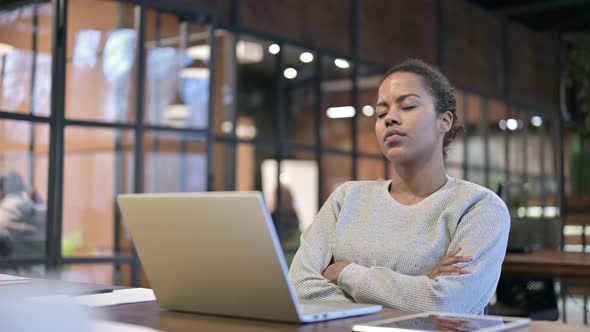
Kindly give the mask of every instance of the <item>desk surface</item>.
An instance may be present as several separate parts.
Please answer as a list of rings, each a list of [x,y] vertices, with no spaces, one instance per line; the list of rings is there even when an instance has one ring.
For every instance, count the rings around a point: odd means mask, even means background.
[[[352,331],[352,325],[365,322],[401,316],[404,312],[391,309],[386,309],[376,314],[311,324],[288,324],[230,318],[164,311],[154,302],[145,302],[104,308],[100,309],[107,314],[111,320],[121,322],[147,326],[164,331],[174,332],[179,331],[231,331],[235,332],[268,331],[285,331],[310,332],[319,331],[323,332],[332,331],[337,332]],[[534,331],[543,332],[577,332],[588,331],[587,327],[564,325],[559,323],[534,321],[528,328],[517,330],[524,332]]]
[[[590,253],[572,252],[567,252],[548,250],[540,250],[530,253],[524,253],[520,254],[511,253],[507,254],[503,264],[502,272],[507,274],[545,276],[563,278],[579,278],[587,281],[590,280]]]
[[[324,332],[351,331],[352,325],[359,323],[401,316],[408,313],[397,310],[387,309],[375,314],[310,324],[289,324],[242,319],[174,312],[162,310],[154,300],[150,302],[136,303],[91,309],[107,320],[151,327],[159,330],[172,332],[179,331],[233,331],[237,332],[270,331],[287,331],[310,332],[319,331]],[[3,296],[9,293],[14,292],[30,296],[55,295],[60,293],[65,294],[81,291],[101,289],[106,287],[121,288],[117,286],[109,286],[67,282],[52,280],[33,279],[30,283],[2,285],[2,292]],[[534,321],[529,327],[517,331],[562,332],[589,332],[587,327],[567,325],[555,322],[544,322]]]

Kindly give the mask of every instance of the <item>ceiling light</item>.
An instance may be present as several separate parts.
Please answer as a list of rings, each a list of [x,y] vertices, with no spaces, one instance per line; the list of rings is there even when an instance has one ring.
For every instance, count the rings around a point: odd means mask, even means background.
[[[277,44],[273,44],[268,47],[268,49],[269,53],[274,54],[278,54],[280,51],[280,46]]]
[[[207,68],[197,68],[191,67],[189,68],[183,68],[180,73],[181,78],[186,79],[209,79],[209,69]]]
[[[255,42],[245,41],[241,40],[236,43],[236,56],[239,63],[244,64],[249,64],[261,62],[264,56],[263,46]]]
[[[516,130],[518,127],[518,121],[514,119],[511,118],[506,121],[506,125],[507,129],[511,130],[512,131]]]
[[[210,46],[208,45],[195,45],[197,46],[192,46],[186,49],[186,54],[190,57],[194,59],[204,61],[208,61],[210,57]]]
[[[369,117],[373,116],[375,112],[374,108],[370,105],[365,105],[364,107],[363,105],[362,111],[365,116]]]
[[[301,53],[299,58],[301,62],[305,63],[309,63],[313,61],[314,59],[314,57],[312,53],[308,52],[304,52],[302,53]]]
[[[349,64],[346,60],[338,58],[339,59],[335,59],[334,62],[337,67],[344,69],[349,68]]]
[[[255,126],[249,125],[238,125],[236,128],[236,135],[238,138],[245,139],[252,139],[256,137],[257,133],[257,129]]]
[[[291,178],[289,174],[285,172],[284,172],[280,174],[279,179],[281,184],[289,185],[291,182]]]
[[[332,107],[328,108],[326,112],[328,117],[329,118],[333,119],[342,118],[352,118],[356,113],[356,109],[352,106],[344,106],[340,107]]]
[[[296,69],[289,67],[291,68],[286,68],[283,73],[285,78],[289,79],[293,79],[297,77],[297,73],[298,74]]]
[[[5,55],[13,51],[14,50],[14,46],[4,43],[0,43],[0,56]]]
[[[222,132],[226,134],[230,134],[232,132],[233,128],[233,124],[229,121],[224,121],[223,123],[222,121],[221,128]]]
[[[182,104],[172,104],[174,105],[169,105],[164,111],[165,116],[167,120],[182,120],[186,118],[187,118],[190,113],[190,110],[186,105]]]
[[[499,127],[501,130],[505,130],[507,129],[506,120],[503,119],[499,121]]]
[[[533,116],[530,121],[533,126],[537,127],[541,127],[543,123],[543,119],[539,116]]]

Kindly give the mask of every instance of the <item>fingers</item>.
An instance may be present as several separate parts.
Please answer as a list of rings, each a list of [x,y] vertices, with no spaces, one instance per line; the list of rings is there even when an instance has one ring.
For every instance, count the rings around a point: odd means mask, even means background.
[[[474,258],[470,256],[452,256],[454,257],[444,258],[443,259],[439,264],[442,265],[453,265],[458,263],[462,263],[471,261]]]
[[[459,253],[462,249],[460,246],[459,248],[457,248],[442,258],[444,259],[454,256]]]
[[[470,273],[467,271],[460,271],[458,272],[441,272],[435,273],[431,279],[434,279],[438,277],[445,276],[456,276]]]
[[[439,275],[451,275],[455,274],[456,275],[469,273],[470,272],[466,269],[454,266],[444,266],[446,267],[441,267],[437,268],[434,274]]]
[[[439,266],[428,276],[430,279],[434,279],[441,276],[454,275],[459,275],[468,274],[469,270],[455,266]]]

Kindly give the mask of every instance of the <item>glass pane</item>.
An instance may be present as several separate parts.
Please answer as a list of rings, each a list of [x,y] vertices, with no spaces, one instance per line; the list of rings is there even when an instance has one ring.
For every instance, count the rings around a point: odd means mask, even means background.
[[[526,116],[526,112],[510,107],[509,112],[509,117],[506,122],[507,130],[509,130],[509,155],[510,153],[509,167],[511,171],[522,173],[525,169],[524,161],[525,145],[524,127]],[[512,177],[516,179],[518,178]]]
[[[447,175],[453,177],[461,179],[463,176],[463,171],[462,167],[448,166],[447,168],[446,166],[446,171]]]
[[[145,172],[144,187],[144,192],[196,192],[205,191],[207,187],[206,175],[207,159],[205,140],[203,135],[183,133],[147,132],[144,137],[144,168]]]
[[[30,278],[48,278],[48,279],[52,277],[52,275],[48,275],[48,271],[46,269],[44,264],[32,264],[34,265],[27,264],[22,265],[8,268],[2,268],[1,270],[2,274],[5,274]]]
[[[64,281],[89,283],[110,285],[114,284],[114,270],[112,264],[69,264],[71,265],[66,265],[62,268],[60,279]]]
[[[315,87],[317,55],[307,50],[291,46],[284,46],[283,59],[285,66],[283,74],[285,78],[285,94],[286,98],[285,105],[287,111],[286,128],[287,142],[297,144],[315,145],[316,129],[316,103],[317,99]],[[295,72],[290,73],[289,71],[294,69],[297,73],[296,77],[288,78]]]
[[[213,190],[217,191],[234,190],[233,185],[233,180],[235,176],[235,144],[217,143],[214,145],[213,158]]]
[[[215,53],[215,58],[216,62],[215,69],[215,85],[214,89],[215,93],[214,112],[214,132],[219,135],[230,135],[233,133],[234,119],[236,111],[236,94],[235,90],[236,86],[235,53],[234,47],[235,41],[234,35],[226,30],[218,29],[215,33],[216,42]]]
[[[486,178],[486,174],[483,170],[482,168],[473,168],[469,170],[468,175],[469,181],[480,185],[485,186]]]
[[[502,191],[505,190],[506,182],[505,176],[505,172],[503,171],[495,171],[493,169],[489,175],[489,184],[490,182],[489,189],[491,190],[498,194],[500,189],[500,183],[502,186]],[[504,198],[504,196],[502,193],[502,198]]]
[[[539,176],[529,176],[527,180],[527,187],[526,185],[527,193],[526,198],[528,199],[525,203],[526,209],[526,216],[530,218],[541,218],[543,215],[543,211],[541,207],[541,181]]]
[[[464,139],[462,134],[458,134],[456,138],[451,142],[447,149],[447,157],[444,163],[449,166],[458,166],[462,165],[465,161],[464,160]]]
[[[293,192],[293,203],[298,215],[300,230],[305,230],[313,221],[319,209],[318,204],[318,189],[319,169],[314,154],[306,152],[292,152],[287,154],[288,159],[282,161],[281,174],[287,174],[286,182],[290,181]]]
[[[50,114],[51,69],[52,21],[52,3],[33,4],[0,11],[2,18],[0,25],[0,84],[1,88],[0,99],[0,110],[8,112],[30,113],[47,116]],[[33,45],[35,31],[37,32],[35,45]]]
[[[527,135],[526,144],[527,144],[525,153],[527,158],[526,163],[526,170],[529,177],[541,175],[541,166],[543,162],[541,158],[542,157],[541,148],[541,139],[545,140],[546,138],[541,138],[542,130],[539,124],[542,119],[538,114],[534,113],[522,114],[527,116],[523,120]]]
[[[348,151],[352,151],[352,122],[355,115],[356,111],[352,102],[352,68],[353,64],[347,60],[330,57],[324,57],[322,60],[322,80],[321,84],[322,100],[322,129],[321,136],[323,147]]]
[[[324,153],[322,156],[323,187],[321,195],[322,202],[324,202],[337,187],[347,181],[352,180],[352,160],[351,156]]]
[[[132,264],[114,264],[114,284],[124,286],[130,287],[135,285],[132,285]],[[140,287],[150,288],[149,284],[147,284],[147,278],[141,278],[144,276],[140,274]],[[142,274],[143,272],[142,268],[141,270]]]
[[[505,161],[505,136],[506,124],[505,115],[506,107],[502,101],[491,99],[488,103],[489,137],[490,167],[492,169],[502,170],[506,168]],[[490,188],[494,191],[494,186]]]
[[[564,154],[567,156],[569,149],[564,146],[560,146],[557,137],[558,137],[559,115],[557,112],[553,113],[546,112],[542,127],[545,139],[544,149],[545,177],[544,183],[546,194],[546,199],[545,203],[546,207],[544,214],[545,217],[554,217],[559,215],[559,184],[558,175],[559,170],[558,166],[559,156],[561,149],[565,149]],[[567,177],[570,173],[567,158],[565,161],[565,169],[566,181],[564,189],[566,193],[566,202],[567,204],[568,189],[572,187],[567,185],[568,181]],[[567,137],[567,133],[564,133],[565,137],[563,141],[568,142]]]
[[[22,121],[0,120],[0,195],[2,199],[0,203],[0,257],[11,258],[24,258],[41,257],[45,255],[46,225],[46,213],[48,157],[49,128],[48,124],[35,124]]]
[[[385,179],[385,163],[383,159],[379,158],[371,159],[373,158],[358,158],[357,161],[358,180],[381,180]]]
[[[277,86],[275,70],[276,66],[277,56],[269,52],[269,47],[272,43],[267,41],[241,36],[236,44],[235,57],[238,67],[238,114],[238,125],[231,123],[236,126],[235,134],[241,139],[252,139],[256,138],[274,140],[276,123]],[[242,121],[248,125],[241,126]]]
[[[544,184],[546,195],[546,206],[556,206],[558,201],[559,189],[557,178],[557,171],[556,162],[558,159],[559,148],[557,144],[556,135],[556,124],[558,123],[556,117],[553,117],[546,115],[543,120],[542,130],[544,141],[544,156],[543,160],[545,177]],[[566,175],[569,173],[567,170]]]
[[[468,148],[468,158],[466,161],[469,166],[476,165],[484,165],[485,161],[485,147],[484,149],[485,142],[484,138],[485,134],[484,126],[488,125],[484,122],[483,112],[484,102],[480,96],[473,94],[465,94],[465,115],[464,119],[465,127],[468,136],[467,140]]]
[[[185,127],[204,128],[208,127],[209,107],[209,90],[210,74],[209,69],[210,57],[209,26],[182,21],[176,15],[150,10],[146,14],[146,41],[145,50],[146,54],[145,117],[146,122],[153,124],[177,127]]]
[[[448,165],[455,165],[453,166],[461,165],[465,162],[464,157],[464,149],[465,151],[464,142],[465,132],[460,132],[455,139],[450,145],[447,150],[447,154],[446,163]],[[456,106],[456,112],[458,116],[460,122],[466,129],[467,127],[465,115],[465,94],[459,90],[455,90]]]
[[[134,5],[106,1],[84,0],[70,2],[68,15],[66,85],[66,118],[94,121],[129,122],[134,121],[135,95],[136,37],[134,11]]]
[[[284,250],[288,263],[290,263],[299,245],[299,237],[301,232],[312,223],[318,209],[318,198],[317,194],[318,180],[318,167],[313,153],[301,151],[293,151],[286,154],[286,159],[281,161],[280,187],[281,193],[281,204],[278,206],[277,187],[277,161],[269,158],[262,163],[263,191]]]
[[[267,175],[263,175],[265,171],[265,163],[268,163],[268,160],[276,160],[275,152],[274,148],[258,146],[250,143],[240,143],[236,145],[235,184],[235,190],[240,191],[250,191],[254,190],[263,191],[264,181],[268,178]]]
[[[128,130],[87,128],[83,127],[66,127],[65,134],[63,213],[62,246],[62,253],[64,257],[80,256],[111,256],[120,251],[120,244],[114,236],[115,208],[115,201],[117,194],[133,192],[134,165],[133,149],[134,145],[132,132]]]
[[[375,134],[375,122],[374,107],[377,101],[379,85],[384,74],[382,69],[363,65],[359,66],[357,83],[358,95],[358,106],[361,111],[357,114],[358,134],[357,141],[358,151],[366,153],[381,155],[381,151],[380,146]]]

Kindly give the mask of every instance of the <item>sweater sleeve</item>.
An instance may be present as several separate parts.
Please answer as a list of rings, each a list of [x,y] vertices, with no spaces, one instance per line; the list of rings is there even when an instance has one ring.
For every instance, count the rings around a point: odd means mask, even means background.
[[[488,197],[477,203],[461,217],[446,253],[461,247],[460,255],[474,257],[471,261],[462,266],[468,270],[469,274],[437,277],[434,281],[425,276],[413,276],[405,275],[383,267],[367,267],[352,263],[344,268],[339,277],[339,287],[357,302],[381,304],[385,306],[407,311],[437,311],[480,314],[491,300],[496,289],[506,249],[510,224],[510,217],[506,206],[496,197]]]
[[[290,268],[290,276],[293,282],[298,298],[304,301],[331,302],[353,302],[340,288],[323,277],[322,273],[332,260],[332,253],[331,246],[335,227],[340,209],[340,203],[344,194],[341,185],[328,199],[322,207],[316,216],[313,223],[305,230],[301,236],[300,246],[294,258]]]

